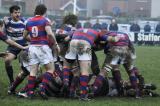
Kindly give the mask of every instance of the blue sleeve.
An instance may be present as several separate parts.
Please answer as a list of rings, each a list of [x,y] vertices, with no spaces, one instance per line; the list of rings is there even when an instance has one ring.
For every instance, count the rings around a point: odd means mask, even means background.
[[[68,31],[68,35],[71,39],[72,38],[74,31],[70,31],[69,33]]]

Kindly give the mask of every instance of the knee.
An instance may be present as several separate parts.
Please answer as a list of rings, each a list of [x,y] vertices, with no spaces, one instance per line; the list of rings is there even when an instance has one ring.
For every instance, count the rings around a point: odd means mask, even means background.
[[[4,59],[5,63],[6,64],[10,64],[12,60],[13,59],[11,59],[7,57]]]

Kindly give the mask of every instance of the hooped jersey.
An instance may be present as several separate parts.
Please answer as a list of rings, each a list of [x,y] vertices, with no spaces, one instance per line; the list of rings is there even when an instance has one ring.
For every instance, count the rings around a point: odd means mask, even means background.
[[[120,39],[116,42],[110,42],[109,45],[114,46],[128,46],[130,41],[129,37],[126,33],[120,32],[108,32],[106,35],[114,37],[118,37]]]
[[[81,28],[77,30],[73,33],[72,38],[73,39],[77,39],[84,40],[90,43],[91,46],[94,46],[95,45],[95,41],[100,38],[101,38],[101,36],[100,32],[97,31],[92,29],[87,29]]]
[[[45,17],[41,16],[37,16],[33,17],[27,20],[26,25],[26,30],[28,31],[31,38],[31,44],[34,45],[48,45],[49,43],[47,32],[45,31],[45,27],[48,26],[52,25],[51,24],[49,19]]]
[[[18,21],[14,21],[10,16],[8,19],[8,20],[5,21],[5,30],[8,37],[16,42],[21,45],[25,45],[26,43],[26,41],[23,37],[23,32],[25,28],[25,23],[24,25],[25,19],[21,17],[20,18]]]

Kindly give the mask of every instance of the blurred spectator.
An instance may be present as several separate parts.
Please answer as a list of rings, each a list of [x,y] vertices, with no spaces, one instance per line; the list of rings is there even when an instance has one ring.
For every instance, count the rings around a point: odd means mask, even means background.
[[[151,27],[149,22],[148,21],[144,27],[145,36],[146,35],[148,35],[151,31]]]
[[[108,24],[106,23],[102,23],[101,28],[102,29],[106,29],[107,31],[108,27]]]
[[[159,22],[156,27],[155,32],[156,35],[160,35],[160,22]]]
[[[84,24],[84,26],[82,27],[87,28],[91,28],[92,26],[92,25],[89,20],[89,18]]]
[[[55,25],[55,29],[60,29],[62,25],[62,21],[58,21],[60,20],[56,21]]]
[[[138,34],[140,31],[140,26],[136,23],[138,22],[134,22],[130,27],[130,31],[133,32],[134,32],[135,43],[138,43]]]
[[[148,21],[144,27],[144,35],[149,35],[149,34],[151,31],[151,27],[149,22]],[[145,41],[145,45],[153,45],[153,41]]]
[[[156,27],[155,31],[155,35],[156,35],[160,36],[160,22],[159,22]],[[160,44],[160,42],[156,42],[155,44]]]
[[[95,24],[94,24],[92,28],[96,30],[102,29],[101,28],[101,24],[99,23],[99,19],[97,19]]]
[[[118,31],[118,27],[117,23],[115,19],[112,19],[111,23],[109,27],[109,31],[116,31],[114,32]]]
[[[79,21],[76,25],[77,30],[78,29],[83,27],[82,26],[80,22]]]

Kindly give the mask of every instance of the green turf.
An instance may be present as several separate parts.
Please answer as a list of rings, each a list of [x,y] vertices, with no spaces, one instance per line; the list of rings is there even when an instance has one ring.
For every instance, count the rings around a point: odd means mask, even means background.
[[[3,59],[0,59],[0,102],[0,106],[62,106],[60,105],[65,106],[159,106],[160,104],[160,97],[153,98],[151,97],[146,97],[142,99],[138,100],[133,98],[110,98],[106,97],[96,98],[91,101],[87,102],[83,102],[78,100],[65,99],[61,98],[51,98],[47,101],[44,101],[39,98],[32,100],[20,99],[14,96],[8,96],[7,93],[8,80],[5,72]],[[160,47],[148,47],[144,46],[142,47],[136,47],[137,55],[137,59],[136,64],[139,69],[140,69],[142,74],[144,75],[145,79],[146,82],[150,82],[156,84],[158,89],[157,90],[160,94],[160,69],[159,71],[160,63]],[[102,51],[97,53],[98,55],[100,64],[102,64],[103,61],[105,57]],[[16,76],[17,72],[18,74],[19,66],[17,61],[14,61],[14,65],[13,63],[15,73],[13,74]],[[0,43],[0,52],[5,51],[6,45],[5,45],[2,43]],[[124,79],[127,79],[126,73],[122,69]]]

